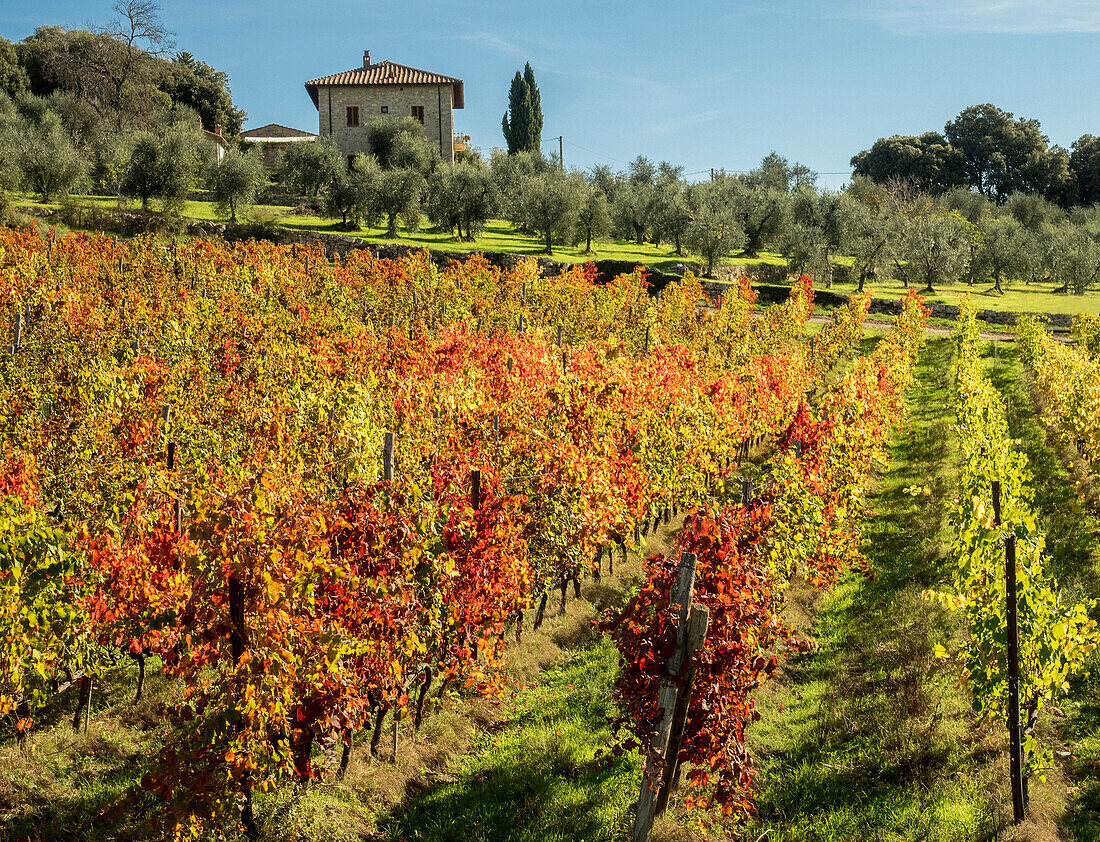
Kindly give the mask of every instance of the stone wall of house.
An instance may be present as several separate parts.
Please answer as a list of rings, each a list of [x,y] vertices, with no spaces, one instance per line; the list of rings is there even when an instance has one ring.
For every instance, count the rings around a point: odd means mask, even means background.
[[[322,86],[318,89],[319,131],[322,137],[329,136],[329,113],[331,92],[332,134],[338,147],[345,156],[368,152],[367,127],[371,120],[379,116],[404,117],[412,115],[412,106],[422,106],[424,110],[424,127],[426,135],[433,144],[439,144],[444,161],[453,161],[453,138],[452,87],[448,85],[381,85],[377,86]],[[347,106],[359,106],[359,127],[347,126]],[[380,111],[384,105],[389,110],[385,115]]]

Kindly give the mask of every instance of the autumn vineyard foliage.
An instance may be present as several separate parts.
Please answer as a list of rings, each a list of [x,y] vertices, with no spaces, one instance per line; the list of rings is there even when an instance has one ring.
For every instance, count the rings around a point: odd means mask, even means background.
[[[831,586],[844,569],[864,569],[859,525],[867,513],[863,500],[876,460],[885,460],[885,439],[904,417],[904,392],[912,378],[911,369],[923,341],[926,313],[916,297],[910,297],[893,333],[828,389],[816,411],[803,401],[778,434],[777,445],[759,492],[748,504],[727,503],[715,512],[699,506],[686,520],[678,536],[678,550],[697,554],[695,601],[710,609],[706,641],[695,657],[695,678],[680,753],[665,762],[691,765],[686,779],[691,787],[711,787],[687,803],[717,806],[723,814],[743,817],[752,811],[752,762],[745,746],[745,730],[757,717],[752,694],[772,673],[783,654],[809,646],[789,629],[782,618],[783,596],[793,574],[801,575],[817,586]],[[649,557],[646,583],[624,612],[605,623],[621,651],[623,669],[616,693],[626,712],[619,724],[630,732],[624,746],[644,746],[657,718],[657,691],[676,638],[668,597],[677,574],[677,555]]]
[[[752,773],[743,735],[754,715],[752,694],[788,647],[803,645],[780,620],[785,588],[796,573],[824,586],[863,562],[858,549],[869,476],[904,412],[903,393],[923,337],[924,307],[911,295],[892,335],[825,387],[834,366],[860,339],[871,295],[857,296],[810,342],[803,331],[814,305],[810,279],[797,281],[787,302],[758,313],[748,281],[711,303],[691,275],[653,296],[641,271],[597,283],[591,265],[546,278],[531,260],[504,272],[478,257],[440,269],[424,255],[388,262],[357,251],[329,262],[320,247],[66,235],[0,230],[0,304],[12,345],[0,360],[0,707],[20,736],[35,728],[39,709],[63,681],[87,681],[153,654],[183,689],[180,703],[164,711],[164,745],[131,799],[155,797],[164,826],[184,837],[239,823],[252,834],[251,793],[339,772],[317,762],[316,740],[335,733],[345,746],[390,718],[421,717],[427,690],[447,686],[489,695],[502,691],[505,635],[545,613],[549,596],[599,570],[601,549],[629,544],[671,505],[689,511],[677,545],[699,554],[698,596],[712,611],[683,752],[696,802],[739,816],[749,811]],[[644,741],[670,631],[666,604],[676,558],[649,558],[645,584],[624,615],[606,624],[623,653],[622,726]],[[724,491],[743,443],[760,438],[772,447],[764,481],[747,507],[729,502]],[[393,479],[384,478],[383,443],[394,434]]]

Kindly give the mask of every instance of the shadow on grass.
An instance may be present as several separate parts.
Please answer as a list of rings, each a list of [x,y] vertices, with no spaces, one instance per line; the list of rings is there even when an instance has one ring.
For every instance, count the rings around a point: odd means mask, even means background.
[[[639,761],[633,756],[603,759],[600,753],[612,738],[608,718],[614,710],[610,694],[617,667],[617,651],[606,639],[596,639],[567,663],[544,672],[539,684],[523,689],[497,725],[480,736],[474,752],[454,771],[456,781],[426,791],[379,823],[388,839],[459,840],[463,842],[497,842],[501,840],[616,840],[624,837],[629,827],[632,803],[640,776]]]

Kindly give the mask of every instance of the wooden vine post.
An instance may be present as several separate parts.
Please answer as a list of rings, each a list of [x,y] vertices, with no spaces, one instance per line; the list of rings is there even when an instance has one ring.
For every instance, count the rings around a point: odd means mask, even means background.
[[[632,838],[634,842],[648,842],[655,816],[666,806],[676,767],[689,705],[694,671],[691,665],[694,654],[704,641],[709,620],[709,610],[704,606],[692,603],[697,557],[692,553],[683,551],[670,602],[670,611],[676,622],[676,647],[666,663],[665,672],[658,691],[657,706],[659,718],[651,739],[639,792]]]
[[[1008,700],[1007,723],[1010,740],[1010,781],[1013,799],[1014,824],[1020,824],[1024,819],[1027,806],[1026,785],[1023,774],[1022,738],[1020,715],[1018,620],[1017,616],[1016,537],[1011,532],[1004,537],[1006,590]],[[992,482],[994,526],[1001,526],[1001,482],[996,480]]]

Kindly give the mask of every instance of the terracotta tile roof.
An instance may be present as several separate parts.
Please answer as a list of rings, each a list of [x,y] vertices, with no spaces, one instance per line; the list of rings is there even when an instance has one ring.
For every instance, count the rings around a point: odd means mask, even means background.
[[[202,130],[205,137],[212,141],[216,144],[224,148],[228,148],[230,144],[228,140],[220,132],[211,132],[205,129]]]
[[[387,61],[384,61],[307,81],[305,85],[315,105],[318,105],[318,87],[323,86],[371,86],[394,85],[452,85],[454,92],[454,108],[464,108],[463,81],[459,79]]]
[[[240,137],[245,139],[262,138],[291,138],[296,139],[300,138],[307,139],[317,137],[312,133],[295,129],[278,124],[269,124],[264,126],[240,132]]]

